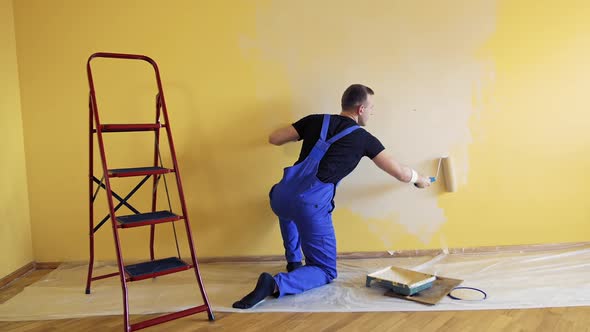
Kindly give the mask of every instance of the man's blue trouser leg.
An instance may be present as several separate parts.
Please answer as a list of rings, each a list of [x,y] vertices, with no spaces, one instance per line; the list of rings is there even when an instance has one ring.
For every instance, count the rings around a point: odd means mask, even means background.
[[[288,262],[301,262],[302,259],[301,248],[299,230],[298,232],[297,226],[294,221],[289,219],[279,218],[280,228],[283,240],[285,251],[285,257]]]
[[[302,218],[294,220],[299,232],[301,239],[301,247],[305,257],[306,265],[288,273],[279,273],[274,277],[279,290],[279,296],[291,294],[297,294],[326,284],[332,281],[337,276],[336,265],[336,241],[330,212],[319,218]]]

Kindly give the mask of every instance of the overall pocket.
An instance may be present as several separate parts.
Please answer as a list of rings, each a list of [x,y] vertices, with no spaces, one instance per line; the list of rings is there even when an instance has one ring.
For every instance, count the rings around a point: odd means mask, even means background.
[[[318,180],[306,191],[298,195],[298,203],[297,201],[298,213],[303,217],[320,217],[330,213],[332,209],[333,189],[333,184],[329,183],[324,183]]]

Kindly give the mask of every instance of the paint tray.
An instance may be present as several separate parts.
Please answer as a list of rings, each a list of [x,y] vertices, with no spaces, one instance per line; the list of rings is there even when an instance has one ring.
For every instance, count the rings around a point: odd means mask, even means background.
[[[437,278],[433,275],[393,266],[389,267],[367,275],[366,280],[366,286],[370,287],[372,281],[376,281],[379,285],[384,286],[399,294],[409,296],[431,287],[436,279]]]
[[[448,295],[453,289],[461,284],[463,280],[444,277],[440,276],[436,276],[436,279],[433,284],[430,288],[408,296],[399,294],[391,290],[387,291],[384,295],[397,298],[404,299],[417,302],[428,305],[434,305],[441,301],[444,297]]]

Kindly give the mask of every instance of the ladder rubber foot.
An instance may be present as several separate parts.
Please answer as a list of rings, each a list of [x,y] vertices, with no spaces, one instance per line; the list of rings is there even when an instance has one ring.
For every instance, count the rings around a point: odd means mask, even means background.
[[[209,321],[214,321],[215,319],[214,314],[212,312],[208,312],[208,315]]]
[[[90,294],[90,292],[91,294],[90,289],[86,289],[85,292],[85,294]]]

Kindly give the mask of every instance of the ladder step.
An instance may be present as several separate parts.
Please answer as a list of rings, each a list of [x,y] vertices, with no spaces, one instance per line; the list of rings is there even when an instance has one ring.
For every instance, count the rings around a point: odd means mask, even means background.
[[[183,218],[169,211],[156,211],[158,212],[153,212],[137,214],[121,216],[116,217],[120,228],[138,227],[139,226],[150,225],[179,220]]]
[[[169,257],[171,258],[160,259],[152,261],[129,265],[125,266],[125,271],[128,276],[128,281],[135,281],[169,274],[190,269],[191,265],[188,264],[176,257]]]
[[[148,131],[152,131],[161,128],[166,127],[165,125],[158,123],[145,123],[143,124],[105,124],[100,126],[102,132],[129,132]],[[96,128],[92,131],[96,133]]]
[[[174,171],[173,169],[164,168],[160,167],[139,167],[137,168],[129,168],[111,169],[108,171],[109,177],[126,177],[137,176],[152,175],[170,173]]]

